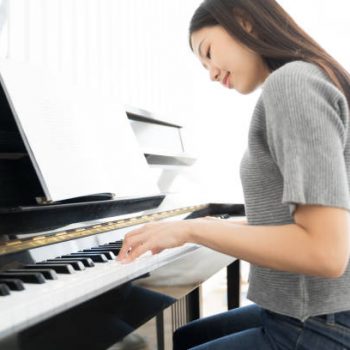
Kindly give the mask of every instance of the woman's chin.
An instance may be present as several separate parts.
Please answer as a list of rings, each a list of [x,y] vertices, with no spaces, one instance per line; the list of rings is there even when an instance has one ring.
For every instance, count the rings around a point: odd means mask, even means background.
[[[247,95],[254,91],[254,90],[242,88],[235,88],[235,90],[239,93],[243,95]]]
[[[234,89],[238,92],[243,95],[247,95],[255,91],[260,86],[258,85],[246,85],[244,86],[236,86]]]

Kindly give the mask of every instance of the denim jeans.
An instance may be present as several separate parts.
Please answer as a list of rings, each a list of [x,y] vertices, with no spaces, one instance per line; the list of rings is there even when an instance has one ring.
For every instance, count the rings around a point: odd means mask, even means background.
[[[303,322],[293,318],[265,310],[255,305],[249,305],[217,315],[194,321],[178,329],[174,334],[174,350],[255,350],[341,350],[350,349],[350,311],[312,317]]]

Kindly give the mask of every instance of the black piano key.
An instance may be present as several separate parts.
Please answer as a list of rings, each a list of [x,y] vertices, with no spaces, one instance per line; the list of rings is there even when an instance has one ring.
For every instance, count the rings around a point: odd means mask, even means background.
[[[10,295],[10,291],[9,287],[5,284],[0,283],[0,296],[5,296]]]
[[[42,267],[40,269],[36,268],[36,265],[24,265],[26,266],[22,266],[22,268],[18,269],[12,269],[5,271],[8,272],[26,272],[29,270],[35,270],[35,272],[37,272],[42,273],[44,277],[48,280],[57,280],[57,275],[55,271],[50,269],[46,269]]]
[[[67,260],[62,261],[62,259],[58,259],[49,259],[43,262],[43,263],[48,264],[67,264],[71,265],[74,269],[78,271],[81,271],[85,270],[85,266],[84,265],[81,261]]]
[[[44,277],[42,273],[27,271],[29,272],[17,272],[19,273],[11,272],[4,272],[0,273],[0,278],[11,279],[18,279],[25,283],[42,284],[46,282]]]
[[[94,247],[90,248],[90,250],[97,251],[103,250],[106,251],[110,251],[114,253],[114,251],[117,251],[121,249],[119,248],[117,248],[113,246],[96,246],[98,247]]]
[[[122,246],[123,242],[108,242],[110,243],[101,244],[100,246]]]
[[[71,256],[78,257],[87,257],[91,258],[94,262],[108,262],[109,259],[108,259],[106,255],[102,253],[92,252],[84,252],[80,251],[82,252],[76,252],[71,254]]]
[[[119,246],[115,245],[102,245],[97,248],[100,248],[110,250],[120,250],[121,248],[121,246],[117,245]]]
[[[11,279],[0,279],[0,284],[5,284],[11,289],[9,290],[20,291],[25,289],[25,288],[21,280]]]
[[[119,245],[113,244],[111,244],[107,245],[101,246],[109,249],[110,248],[117,249],[121,249],[122,245],[117,244]]]
[[[102,245],[122,245],[123,241],[116,241],[112,242],[105,243]]]
[[[66,261],[78,261],[82,263],[86,267],[94,267],[95,265],[91,258],[74,257],[70,256],[71,257],[58,257],[54,259],[60,260],[65,262]]]
[[[122,248],[118,248],[111,246],[113,247],[107,246],[99,246],[101,247],[91,248],[91,251],[97,251],[95,252],[102,251],[109,251],[113,253],[114,255],[118,255],[118,254],[121,249]]]
[[[95,262],[108,262],[108,261],[107,257],[103,254],[91,253],[85,252],[82,252],[78,253],[73,253],[70,255],[65,255],[62,257],[86,257],[90,258]]]
[[[97,253],[104,254],[108,260],[114,260],[116,257],[113,252],[109,251],[111,250],[103,249],[86,249],[81,252],[84,252]]]
[[[44,262],[39,262],[35,264],[37,266],[46,267],[50,269],[52,269],[56,272],[60,274],[71,274],[75,272],[73,266],[67,263],[60,264],[62,263],[54,264],[47,264]]]
[[[230,218],[230,215],[228,214],[221,214],[223,215],[219,215],[218,218],[222,219],[226,219]]]
[[[107,245],[111,245],[120,246],[121,247],[123,243],[123,241],[117,241],[113,242],[107,243]]]

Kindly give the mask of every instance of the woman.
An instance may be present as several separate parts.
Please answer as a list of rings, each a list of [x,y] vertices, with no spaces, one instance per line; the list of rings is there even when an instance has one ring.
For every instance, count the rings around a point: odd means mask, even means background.
[[[296,24],[274,0],[207,0],[202,3],[193,16],[190,27],[190,43],[192,50],[209,73],[211,79],[243,94],[248,94],[263,84],[263,88],[252,117],[248,138],[248,148],[242,159],[240,170],[246,205],[247,225],[207,218],[185,221],[148,224],[127,234],[118,259],[129,262],[150,249],[154,255],[166,248],[179,246],[187,242],[194,242],[252,263],[248,296],[255,304],[191,323],[177,330],[174,336],[174,349],[284,349],[308,349],[313,350],[350,349],[350,314],[349,221],[350,197],[349,193],[350,159],[349,117],[350,77],[346,71]]]

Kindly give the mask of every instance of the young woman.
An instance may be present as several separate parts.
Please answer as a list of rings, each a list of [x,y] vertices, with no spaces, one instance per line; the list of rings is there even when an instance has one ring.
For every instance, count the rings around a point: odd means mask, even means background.
[[[347,72],[294,22],[275,0],[207,0],[202,3],[193,16],[190,27],[190,43],[192,50],[204,67],[208,70],[213,81],[222,83],[224,87],[246,94],[262,85],[262,92],[253,114],[248,137],[248,147],[242,159],[240,171],[245,199],[247,224],[206,218],[187,221],[150,223],[127,234],[118,259],[130,261],[149,250],[155,254],[167,248],[179,246],[187,242],[197,243],[250,262],[251,266],[249,297],[255,304],[191,323],[180,329],[174,334],[174,349],[229,349],[242,350],[288,349],[317,350],[350,349],[350,269],[348,264],[350,251],[349,229],[350,130],[349,126],[350,78]]]

